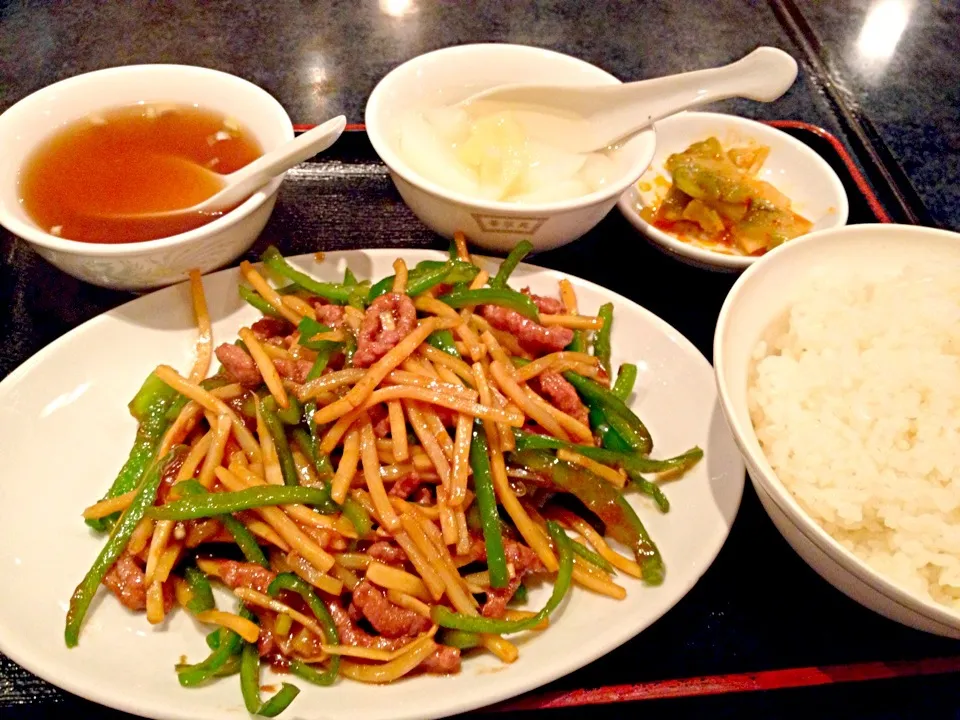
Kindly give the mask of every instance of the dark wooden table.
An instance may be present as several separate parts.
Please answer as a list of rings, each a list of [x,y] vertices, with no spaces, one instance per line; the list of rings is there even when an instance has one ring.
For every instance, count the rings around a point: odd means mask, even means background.
[[[710,2],[446,2],[418,0],[299,2],[35,2],[0,1],[0,111],[41,86],[75,74],[118,64],[172,62],[210,66],[248,78],[273,93],[298,123],[311,124],[341,112],[352,122],[362,122],[364,103],[378,78],[409,57],[443,46],[478,41],[516,42],[544,46],[584,58],[627,80],[650,77],[728,62],[762,44],[782,47],[800,60],[801,76],[788,94],[771,106],[729,101],[716,108],[759,119],[790,119],[818,125],[839,138],[892,220],[960,229],[960,102],[960,70],[951,53],[960,25],[957,3],[901,0],[815,2],[726,0]],[[557,709],[528,711],[524,716],[581,717],[587,711],[574,701],[661,698],[637,704],[614,702],[588,710],[609,718],[646,713],[658,717],[925,717],[959,717],[957,644],[904,628],[858,607],[820,579],[785,545],[748,488],[730,539],[712,569],[680,604],[639,638],[544,690]],[[733,278],[684,267],[641,243],[615,212],[591,236],[536,261],[594,280],[641,303],[685,333],[708,357],[716,314]],[[381,169],[357,176],[349,192],[309,178],[286,185],[265,236],[288,253],[356,247],[440,246],[437,239],[408,214]],[[0,378],[71,327],[129,299],[128,295],[85,286],[50,267],[21,242],[0,232]],[[18,720],[55,716],[126,717],[59,691],[0,656],[0,718]],[[633,266],[608,262],[625,241],[638,245]],[[377,222],[356,222],[358,206],[376,209]],[[602,693],[576,695],[576,690],[623,685]],[[527,706],[545,704],[541,694]]]

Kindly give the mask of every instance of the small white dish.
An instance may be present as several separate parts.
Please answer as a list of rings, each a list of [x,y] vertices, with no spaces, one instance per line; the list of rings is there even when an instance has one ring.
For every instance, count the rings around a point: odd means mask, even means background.
[[[749,411],[747,398],[750,368],[757,343],[772,324],[782,317],[792,297],[808,281],[811,271],[822,268],[858,268],[892,270],[919,263],[960,263],[960,234],[917,226],[868,224],[811,233],[778,247],[759,260],[738,279],[728,295],[719,316],[714,343],[714,363],[721,404],[747,466],[748,473],[766,511],[790,545],[822,577],[858,603],[890,619],[921,630],[960,639],[960,614],[934,601],[917,597],[875,570],[827,533],[800,505],[789,490],[781,483],[759,444]]]
[[[611,155],[620,167],[621,175],[604,189],[571,200],[540,204],[527,204],[487,201],[448,190],[416,174],[397,151],[401,119],[406,113],[455,104],[482,90],[506,83],[529,83],[577,86],[621,83],[616,77],[582,60],[541,48],[507,44],[472,44],[446,48],[421,55],[392,70],[374,88],[365,110],[366,129],[373,147],[389,169],[400,195],[422,222],[447,239],[462,230],[474,244],[491,251],[507,252],[522,239],[528,239],[538,252],[564,245],[582,236],[607,215],[625,189],[637,180],[653,159],[656,140],[653,129],[644,130]]]
[[[294,138],[292,122],[285,111],[269,93],[245,80],[226,73],[199,67],[157,64],[116,67],[75,76],[46,87],[17,102],[0,116],[0,145],[5,149],[0,161],[0,225],[29,243],[37,253],[66,273],[93,284],[123,290],[145,290],[182,281],[189,269],[196,267],[207,273],[236,259],[254,243],[271,214],[283,176],[278,176],[232,211],[194,230],[165,238],[135,243],[109,244],[79,242],[58,237],[37,226],[19,203],[17,177],[22,165],[37,146],[58,129],[95,111],[142,102],[165,102],[193,104],[239,119],[267,152]]]
[[[770,147],[770,153],[759,174],[759,178],[770,183],[790,198],[794,211],[813,222],[813,232],[844,226],[847,222],[849,207],[847,195],[839,178],[826,161],[806,145],[785,133],[766,124],[732,115],[707,112],[686,112],[664,119],[656,124],[657,146],[653,160],[639,181],[628,188],[618,201],[619,208],[628,221],[660,248],[684,262],[708,269],[724,271],[741,271],[756,261],[759,257],[728,254],[702,248],[652,226],[641,217],[640,209],[657,205],[666,190],[664,184],[655,182],[659,178],[671,181],[665,164],[670,155],[683,151],[692,144],[715,136],[725,149],[738,146],[759,145]]]
[[[4,460],[0,491],[5,515],[0,527],[0,571],[6,582],[0,597],[0,651],[25,668],[72,693],[132,714],[174,720],[228,720],[246,717],[236,677],[189,690],[180,687],[173,667],[184,653],[192,662],[208,655],[203,628],[179,611],[161,626],[151,627],[144,616],[127,611],[106,591],[94,602],[75,649],[64,647],[63,624],[69,597],[104,543],[84,526],[80,511],[100,496],[126,458],[136,427],[125,405],[157,363],[167,363],[182,370],[192,364],[196,337],[188,284],[180,284],[137,299],[81,325],[34,356],[0,383],[0,455]],[[620,575],[628,596],[620,602],[576,587],[551,618],[548,631],[516,637],[520,658],[507,666],[488,653],[469,656],[457,676],[416,676],[382,687],[342,680],[327,689],[296,681],[303,693],[282,717],[336,720],[423,720],[463,712],[523,693],[583,666],[634,637],[678,603],[710,566],[727,536],[738,509],[744,482],[744,466],[721,411],[709,362],[680,333],[642,307],[592,283],[570,277],[584,312],[594,312],[604,302],[614,302],[613,363],[636,362],[640,378],[630,403],[650,427],[657,457],[667,457],[699,444],[706,456],[683,478],[666,487],[672,510],[662,515],[647,498],[631,493],[630,500],[664,556],[665,582],[654,588]],[[409,264],[446,257],[438,252],[408,250],[329,252],[321,265],[310,254],[290,259],[296,267],[322,280],[339,282],[348,263],[360,279],[393,274],[392,263],[399,256]],[[233,341],[240,326],[248,325],[260,315],[238,298],[239,270],[230,269],[203,278],[216,342]],[[515,286],[555,295],[562,273],[521,264],[513,276]],[[551,592],[549,582],[530,589],[529,608],[541,608]],[[277,675],[264,673],[264,684],[279,682]]]

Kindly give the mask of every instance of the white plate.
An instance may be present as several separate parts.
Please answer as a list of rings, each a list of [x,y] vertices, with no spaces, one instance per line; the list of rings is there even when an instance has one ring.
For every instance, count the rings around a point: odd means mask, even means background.
[[[147,374],[160,362],[185,370],[191,366],[195,334],[187,287],[183,284],[145,296],[85,323],[37,354],[0,383],[0,453],[5,465],[0,484],[0,574],[5,580],[0,599],[0,650],[28,670],[69,691],[120,710],[154,718],[213,720],[246,717],[236,677],[196,689],[180,688],[173,668],[183,654],[194,662],[207,656],[203,629],[179,612],[164,626],[152,629],[143,615],[129,613],[105,590],[93,604],[77,648],[68,651],[63,642],[64,616],[71,593],[103,545],[83,524],[80,511],[102,494],[126,457],[136,426],[124,407]],[[655,589],[627,579],[628,599],[618,602],[577,589],[555,615],[547,632],[518,637],[521,658],[509,666],[483,653],[466,660],[459,676],[421,676],[382,688],[343,681],[329,689],[298,682],[303,691],[283,718],[434,718],[469,710],[520,694],[577,669],[632,638],[674,606],[708,568],[725,540],[739,506],[745,468],[719,407],[711,366],[682,335],[642,308],[591,283],[571,278],[584,312],[594,312],[602,302],[615,302],[614,363],[633,361],[640,367],[638,389],[632,405],[651,427],[657,457],[673,456],[696,444],[705,449],[705,459],[683,479],[666,487],[673,509],[661,516],[644,497],[631,499],[665,557],[666,581]],[[410,264],[443,256],[429,251],[372,250],[329,254],[321,265],[305,254],[293,263],[321,279],[338,280],[348,260],[357,277],[385,276],[398,254]],[[233,268],[204,278],[216,342],[233,341],[238,328],[255,320],[258,313],[241,303],[237,295],[238,271]],[[516,284],[555,295],[561,273],[522,265],[515,274]],[[550,591],[546,583],[530,592],[530,607],[541,607]]]
[[[621,196],[618,205],[625,217],[657,246],[685,262],[708,269],[730,271],[742,270],[754,262],[758,257],[726,254],[698,247],[650,225],[640,216],[640,209],[657,204],[666,189],[653,184],[656,178],[671,179],[665,164],[671,154],[683,151],[693,143],[704,140],[711,136],[717,137],[724,148],[754,145],[768,146],[771,152],[757,176],[790,197],[793,210],[814,223],[813,232],[845,225],[848,217],[848,201],[843,185],[828,163],[808,146],[785,133],[768,125],[736,116],[709,112],[686,112],[666,118],[656,124],[657,148],[651,165],[638,182]],[[641,191],[641,185],[652,189]]]

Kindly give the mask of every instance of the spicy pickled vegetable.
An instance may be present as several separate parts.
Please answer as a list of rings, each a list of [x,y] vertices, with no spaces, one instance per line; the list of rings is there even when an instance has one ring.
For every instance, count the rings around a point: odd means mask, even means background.
[[[725,151],[717,138],[711,137],[670,156],[664,166],[672,177],[672,183],[659,205],[642,209],[641,215],[654,226],[690,242],[712,250],[741,255],[760,255],[789,240],[810,232],[814,224],[792,210],[790,199],[771,184],[759,179],[757,175],[769,153],[769,148],[761,146],[739,147]]]

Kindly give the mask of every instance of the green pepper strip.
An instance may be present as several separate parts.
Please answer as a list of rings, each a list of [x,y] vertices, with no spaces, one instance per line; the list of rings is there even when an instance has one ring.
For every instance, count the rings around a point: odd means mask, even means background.
[[[539,321],[539,313],[536,305],[530,297],[519,292],[505,288],[481,288],[474,290],[456,290],[437,299],[454,308],[461,308],[469,306],[487,304],[505,307],[535,321]]]
[[[189,399],[181,395],[176,398],[169,406],[165,415],[165,419],[170,423],[174,422],[181,412],[183,408],[189,401]],[[222,372],[222,365],[219,371]]]
[[[608,423],[607,417],[600,405],[595,405],[589,409],[589,421],[594,434],[600,438],[602,446],[607,449],[624,453],[633,453],[632,449],[614,429]]]
[[[227,677],[238,674],[240,670],[240,657],[235,655],[228,658],[226,662],[214,673],[215,677],[220,678]]]
[[[235,655],[227,658],[226,662],[218,669],[213,673],[212,677],[222,678],[237,674],[240,669],[240,658]],[[178,663],[175,668],[178,673],[186,670],[190,666],[186,664],[182,664]],[[217,630],[210,634],[217,635]]]
[[[441,634],[438,642],[444,645],[457,648],[461,650],[467,650],[475,648],[481,644],[481,637],[476,633],[466,631],[450,629],[445,629]]]
[[[668,499],[657,484],[645,478],[637,473],[627,472],[631,482],[629,486],[633,487],[643,494],[650,496],[657,506],[660,511],[664,513],[669,512],[670,504]]]
[[[293,433],[294,441],[296,442],[317,471],[318,478],[324,484],[316,489],[324,495],[324,501],[314,504],[314,508],[323,514],[331,514],[339,511],[352,523],[358,534],[362,538],[368,534],[372,528],[371,517],[363,507],[348,497],[342,506],[337,505],[330,496],[330,488],[327,482],[334,474],[329,458],[316,452],[317,438],[302,428],[294,428]],[[317,409],[315,403],[308,403],[305,408],[307,417],[311,418]],[[316,429],[311,419],[308,422],[313,433]]]
[[[574,330],[573,338],[569,345],[565,349],[565,351],[586,353],[587,349],[586,335],[585,331],[577,329],[579,330]]]
[[[314,362],[306,377],[307,381],[313,380],[321,376],[328,365],[331,353],[323,352],[319,352]]]
[[[309,317],[303,317],[297,327],[301,338],[299,344],[313,350],[319,350],[323,348],[328,344],[337,345],[331,341],[312,341],[311,338],[322,333],[330,332],[331,328],[316,321]]]
[[[425,341],[430,345],[452,356],[459,358],[460,354],[456,347],[455,341],[451,331],[445,329],[432,332]]]
[[[301,427],[297,427],[292,430],[293,440],[311,463],[317,472],[319,479],[323,480],[327,480],[333,477],[334,473],[333,469],[327,456],[318,456],[315,444],[312,437],[307,430]],[[316,410],[316,405],[313,403],[308,403],[305,407],[305,411],[308,417],[311,417]]]
[[[262,485],[234,492],[214,493],[187,498],[148,509],[146,514],[153,519],[162,520],[184,520],[204,518],[261,507],[289,504],[321,504],[328,496],[319,489],[301,486],[270,486]]]
[[[313,401],[305,405],[305,412],[310,430],[309,435],[300,428],[294,430],[294,437],[317,471],[318,478],[325,482],[321,489],[326,495],[326,500],[313,506],[320,512],[326,514],[342,511],[344,516],[352,523],[360,537],[364,537],[371,531],[372,523],[369,513],[355,501],[348,497],[342,507],[337,505],[330,497],[330,488],[326,481],[333,477],[334,472],[328,457],[317,453],[316,449],[319,443],[316,424],[311,420],[316,411],[316,405]]]
[[[589,410],[590,425],[596,435],[600,437],[602,445],[605,449],[631,454],[632,449],[619,433],[608,424],[606,415],[598,405]],[[646,479],[635,469],[627,469],[627,473],[631,480],[631,486],[652,498],[660,511],[665,513],[669,511],[670,505],[669,501],[658,485]],[[641,457],[640,462],[646,462]],[[691,462],[695,463],[696,459]]]
[[[329,686],[335,680],[336,674],[331,678],[329,669],[321,672],[309,665],[297,659],[291,659],[289,663],[289,669],[291,673],[312,684],[324,686]],[[335,656],[339,660],[339,656]]]
[[[512,249],[500,266],[497,273],[488,283],[491,288],[506,288],[510,276],[514,271],[518,265],[533,249],[533,245],[527,240],[523,240]]]
[[[647,439],[647,435],[636,432],[628,419],[608,409],[605,410],[606,421],[622,440],[632,451],[642,454],[646,454],[650,452],[652,443]]]
[[[258,564],[269,569],[270,565],[265,554],[250,531],[239,521],[231,515],[226,514],[216,517],[224,526],[233,537],[241,551],[247,561]]]
[[[511,455],[511,460],[549,478],[553,483],[579,500],[604,523],[606,534],[632,548],[641,567],[644,582],[650,585],[658,585],[663,581],[664,568],[661,555],[634,510],[619,491],[609,483],[583,468],[559,460],[549,452],[542,450],[528,450]]]
[[[215,608],[215,603],[211,585],[205,574],[196,567],[191,566],[186,568],[185,577],[193,597],[187,602],[186,606],[192,613],[197,614]]]
[[[313,295],[324,298],[338,304],[345,304],[350,300],[351,288],[338,283],[328,283],[315,280],[308,275],[292,267],[281,254],[275,246],[269,246],[260,257],[264,265],[274,272],[286,278]]]
[[[610,391],[594,381],[571,371],[567,371],[562,374],[577,390],[590,406],[598,405],[602,407],[609,423],[637,453],[647,454],[652,450],[653,442],[649,432],[643,423],[624,402]]]
[[[443,262],[435,261],[423,261],[409,272],[406,294],[412,297],[423,293],[450,278],[450,276],[465,277],[470,271],[465,271],[459,266],[468,266],[476,268],[473,273],[474,277],[480,270],[468,263],[452,261]],[[367,297],[368,303],[391,290],[395,277],[391,275],[382,279],[371,287]]]
[[[283,315],[271,305],[255,291],[240,284],[238,287],[239,294],[242,299],[256,309],[266,316],[278,318],[283,318]]]
[[[364,538],[371,532],[372,526],[372,521],[370,516],[364,507],[351,498],[347,497],[342,507],[342,514],[352,523],[360,538]]]
[[[76,588],[71,598],[66,620],[64,636],[66,645],[72,648],[78,644],[80,630],[84,617],[104,578],[125,549],[135,528],[154,501],[163,475],[163,469],[183,449],[179,447],[173,449],[162,458],[155,461],[146,472],[133,500],[121,516],[93,565]]]
[[[242,696],[247,710],[250,714],[257,714],[262,704],[260,697],[259,678],[259,655],[257,646],[252,643],[244,643],[241,656],[240,679]]]
[[[523,603],[527,601],[528,597],[528,590],[525,584],[521,583],[518,587],[511,600],[519,603]]]
[[[348,334],[345,342],[343,346],[344,362],[344,367],[352,367],[352,360],[357,348],[357,342],[355,336],[352,334]]]
[[[221,634],[221,629],[219,628],[207,634],[206,639],[206,644],[211,650],[215,650],[219,648],[221,641],[220,632]]]
[[[303,406],[295,396],[288,395],[288,407],[283,409],[277,409],[276,413],[278,417],[284,425],[297,426],[303,421]]]
[[[323,630],[326,641],[331,645],[337,645],[341,642],[337,629],[332,617],[326,607],[320,600],[310,585],[299,577],[291,573],[280,573],[270,584],[267,591],[271,597],[276,597],[281,590],[288,590],[299,594],[318,620]],[[329,685],[333,683],[339,673],[340,655],[333,655],[327,670],[322,673],[315,672],[311,677],[299,673],[297,674],[315,684],[324,685]]]
[[[343,285],[351,289],[350,296],[348,303],[351,306],[361,310],[365,307],[366,300],[370,287],[369,281],[359,282],[350,268],[346,267],[344,271]]]
[[[330,488],[327,480],[334,475],[329,459],[325,456],[318,456],[316,452],[316,444],[313,437],[301,428],[294,428],[293,433],[294,440],[300,447],[317,472],[318,479],[324,484],[314,488],[322,493],[324,498],[322,502],[314,503],[314,509],[323,514],[332,514],[341,511],[354,525],[361,537],[370,531],[371,524],[369,514],[353,501],[349,497],[342,507],[336,504],[330,496]],[[315,405],[311,403],[307,405],[307,416],[311,418],[315,410]]]
[[[371,286],[367,299],[368,303],[385,294],[391,290],[395,278],[394,274],[383,278],[379,281]]]
[[[128,404],[128,408],[132,416],[139,422],[144,422],[148,417],[156,412],[156,406],[163,401],[170,402],[180,395],[152,372],[147,377],[134,397]]]
[[[628,363],[620,365],[616,380],[611,390],[613,395],[622,401],[626,400],[632,392],[637,378],[638,370],[636,365]]]
[[[445,282],[450,284],[469,283],[474,280],[480,271],[479,267],[471,262],[464,261],[454,257],[452,260],[452,268],[449,273],[444,279]],[[439,261],[424,260],[417,264],[416,271],[425,271],[438,268],[446,263]]]
[[[219,520],[232,536],[247,561],[258,564],[269,569],[270,565],[268,559],[252,534],[244,525],[230,514],[214,515],[215,520]],[[177,484],[174,491],[177,498],[207,494],[209,491],[194,479],[188,479]]]
[[[473,474],[475,495],[479,509],[485,544],[490,581],[492,588],[503,588],[509,584],[509,576],[500,526],[500,522],[490,466],[488,445],[485,433],[479,421],[475,421],[469,457]]]
[[[130,491],[137,487],[145,472],[155,458],[156,450],[171,421],[167,416],[167,411],[181,396],[152,373],[146,379],[128,406],[131,413],[139,423],[135,439],[127,459],[103,499],[112,498]],[[99,532],[104,532],[110,529],[119,517],[119,512],[106,517],[86,520],[88,526]]]
[[[252,643],[245,643],[240,660],[240,675],[241,691],[247,711],[251,714],[266,717],[275,717],[289,706],[299,693],[299,688],[289,683],[282,683],[280,690],[265,702],[261,702],[259,681],[260,675],[260,661],[257,645]]]
[[[299,486],[299,478],[296,467],[286,436],[284,426],[271,406],[276,407],[272,396],[268,398],[272,403],[265,399],[260,401],[260,412],[264,423],[274,443],[279,464],[281,469],[285,486]]]
[[[243,640],[239,635],[225,628],[220,628],[217,632],[219,636],[217,646],[207,658],[199,663],[191,665],[182,665],[177,667],[178,681],[182,687],[195,687],[218,675],[232,658],[242,650]],[[252,617],[248,611],[242,610],[240,614],[246,617]]]
[[[568,449],[605,464],[618,466],[629,472],[645,473],[678,472],[684,471],[694,466],[703,456],[703,451],[696,446],[682,454],[665,460],[652,459],[627,452],[619,452],[589,445],[581,445],[538,434],[514,429],[517,451],[532,449]]]
[[[599,360],[601,365],[608,375],[611,375],[611,339],[613,320],[613,303],[606,303],[599,308],[597,316],[603,321],[602,327],[596,332],[594,339],[594,354]]]
[[[550,616],[563,599],[570,587],[573,568],[573,551],[571,547],[572,541],[554,521],[547,521],[547,528],[559,551],[559,569],[551,596],[543,608],[535,615],[529,618],[515,621],[465,615],[454,612],[443,606],[434,606],[431,614],[434,622],[445,628],[480,633],[509,634],[531,629]]]
[[[418,266],[415,270],[412,278],[408,276],[407,289],[407,295],[413,297],[422,293],[444,282],[454,269],[454,263],[449,262],[433,267],[424,267]]]
[[[299,688],[289,683],[283,682],[281,686],[280,690],[265,702],[261,706],[257,714],[263,717],[275,717],[284,711],[300,693]]]
[[[342,347],[341,343],[330,341],[311,341],[310,338],[330,330],[327,326],[323,325],[308,317],[304,317],[298,325],[301,339],[300,344],[317,352],[317,357],[307,376],[308,381],[319,377],[325,370],[331,357]]]
[[[580,556],[586,561],[611,574],[615,572],[614,566],[608,561],[598,554],[577,541],[571,541],[571,547],[574,553]]]

